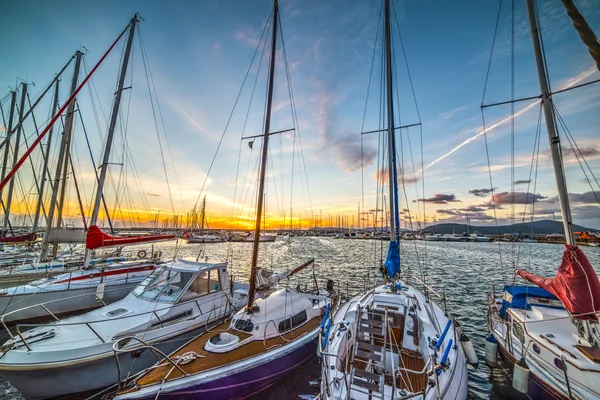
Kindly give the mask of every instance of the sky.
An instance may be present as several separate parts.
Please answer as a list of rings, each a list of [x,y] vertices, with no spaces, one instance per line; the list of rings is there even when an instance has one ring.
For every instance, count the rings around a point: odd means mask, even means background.
[[[31,1],[5,2],[4,32],[0,45],[4,61],[0,65],[0,96],[5,117],[11,102],[4,95],[26,81],[32,102],[78,49],[85,53],[80,82],[138,12],[144,20],[138,24],[104,195],[114,223],[124,227],[177,216],[181,222],[206,194],[206,214],[209,227],[247,228],[253,225],[256,202],[256,179],[261,140],[239,138],[262,134],[263,125],[272,2],[262,0],[174,2],[138,1],[60,1],[49,3]],[[405,181],[400,187],[403,228],[444,221],[487,225],[543,219],[561,219],[545,124],[538,128],[540,108],[535,99],[514,103],[514,121],[510,104],[482,109],[482,105],[539,95],[539,89],[524,1],[515,1],[513,30],[509,2],[504,1],[495,30],[499,1],[393,1],[393,37],[396,125],[422,124],[397,131],[399,166]],[[382,87],[381,4],[379,0],[344,1],[280,0],[282,38],[278,37],[271,131],[290,130],[270,137],[266,192],[266,227],[330,225],[340,224],[371,226],[387,207],[381,198],[380,170],[385,152],[381,150],[382,134],[360,134],[386,127],[380,120]],[[86,218],[90,217],[96,177],[85,139],[86,132],[95,162],[99,165],[124,44],[122,39],[79,94],[71,156]],[[561,1],[540,1],[540,16],[551,87],[554,91],[599,79],[600,74],[562,7]],[[596,178],[600,175],[600,83],[554,95],[556,107]],[[585,175],[561,128],[566,170],[574,223],[600,230],[599,188],[589,172]],[[26,163],[18,175],[12,216],[29,222],[36,194],[31,166]],[[72,174],[68,176],[64,214],[67,223],[81,226],[81,214]],[[600,32],[600,11],[595,0],[574,1],[594,31]],[[51,96],[44,97],[35,113],[37,129],[42,130],[51,115]],[[74,65],[72,61],[60,82],[59,104],[66,102]],[[50,176],[54,175],[59,131],[51,142]],[[24,135],[30,144],[37,132],[32,120],[24,123]],[[31,162],[41,172],[41,151],[35,150]],[[290,108],[290,81],[296,113]],[[539,136],[539,149],[533,147]]]

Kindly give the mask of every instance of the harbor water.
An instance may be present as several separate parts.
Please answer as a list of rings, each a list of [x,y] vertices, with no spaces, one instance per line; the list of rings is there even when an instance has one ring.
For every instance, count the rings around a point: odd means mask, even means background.
[[[494,286],[497,293],[501,293],[504,284],[512,284],[515,268],[526,269],[539,275],[554,276],[561,260],[564,246],[555,244],[495,242],[491,243],[402,241],[401,254],[403,273],[426,278],[428,284],[440,294],[445,294],[448,310],[455,315],[474,344],[480,360],[479,369],[469,371],[469,399],[505,399],[516,398],[517,394],[511,387],[510,371],[506,366],[490,371],[483,361],[484,341],[487,334],[486,316],[487,312],[486,297],[488,291]],[[345,298],[355,294],[369,286],[380,283],[379,265],[387,250],[387,243],[375,240],[341,239],[322,237],[280,237],[274,242],[261,244],[259,264],[276,272],[298,265],[310,258],[315,258],[315,269],[308,268],[285,283],[293,287],[306,284],[311,285],[314,279],[324,287],[328,279],[334,279]],[[246,281],[248,277],[252,243],[189,244],[177,242],[155,244],[155,249],[162,249],[165,260],[174,257],[198,257],[209,262],[228,261],[235,280]],[[312,399],[318,392],[320,373],[319,358],[314,358],[280,381],[274,386],[252,399]],[[0,382],[0,400],[16,400],[22,397],[6,382]],[[597,272],[600,266],[600,247],[582,247]],[[148,245],[131,248],[135,252],[138,248],[149,250]],[[7,336],[3,333],[0,339],[3,343]]]

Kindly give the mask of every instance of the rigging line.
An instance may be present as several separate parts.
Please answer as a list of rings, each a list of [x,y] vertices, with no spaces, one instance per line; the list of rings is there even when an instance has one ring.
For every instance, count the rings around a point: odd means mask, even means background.
[[[2,190],[15,173],[21,167],[25,160],[37,146],[52,126],[59,118],[89,79],[89,77],[93,74],[108,55],[127,30],[130,24],[125,28],[94,67],[88,76],[87,75],[74,92],[65,103],[63,106],[46,127],[39,136],[26,151],[21,158],[0,184],[0,190]]]
[[[595,197],[597,202],[600,204],[600,200],[597,195],[595,190],[591,184],[591,180],[590,180],[582,163],[580,159],[581,158],[587,167],[592,177],[598,186],[600,187],[600,185],[588,163],[580,149],[576,143],[574,138],[568,129],[562,117],[556,108],[557,107],[553,104],[554,110],[559,122],[563,129],[566,135],[565,135],[578,162]]]
[[[495,25],[490,53],[485,79],[483,91],[481,103],[481,107],[483,107],[488,84],[492,61],[497,35],[503,0],[500,0],[499,3],[498,12]]]
[[[80,209],[84,230],[88,231],[87,230],[87,224],[85,216],[85,213],[83,205],[80,194],[78,183],[76,177],[75,171],[71,154],[68,154],[68,160],[70,164],[72,176],[73,176],[73,180],[75,187],[78,201]]]
[[[535,195],[537,188],[537,180],[539,161],[539,157],[541,137],[541,120],[542,106],[540,103],[540,115],[539,130],[537,144],[536,164],[535,166],[534,185],[533,192]],[[537,197],[533,196],[531,211],[530,237],[533,236],[533,226],[535,211],[536,198]],[[529,261],[528,262],[529,267],[531,267],[531,250],[528,256]],[[512,279],[516,279],[516,276]]]
[[[142,62],[144,69],[151,106],[156,133],[158,143],[165,177],[167,184],[168,193],[172,212],[175,216],[175,211],[169,180],[166,162],[165,161],[164,155],[156,114],[150,83],[147,66],[148,62],[141,38],[140,32],[138,32],[138,36],[140,44],[140,51],[142,58]]]
[[[163,129],[163,133],[171,161],[172,165],[177,187],[180,195],[180,199],[182,207],[185,210],[182,194],[181,196],[181,188],[179,183],[177,171],[175,167],[174,158],[173,158],[169,139],[168,138],[166,127],[163,116],[153,76],[149,62],[147,63],[148,71],[151,81],[155,98],[160,121]],[[147,52],[144,41],[142,35],[141,30],[138,29],[139,38],[141,42],[142,52],[147,56]]]
[[[6,138],[0,144],[0,151],[9,140],[10,140],[10,136],[20,128],[24,121],[28,118],[29,114],[33,112],[33,110],[40,102],[48,92],[55,82],[62,74],[67,68],[75,57],[75,54],[71,58],[49,84],[46,86],[41,95],[37,97],[33,107],[28,110],[23,117],[10,132],[7,132]],[[112,46],[105,55],[98,63],[96,67],[103,61],[106,55],[112,48]],[[123,32],[117,40],[118,41],[123,34]],[[63,109],[62,111],[58,114],[62,114]],[[66,102],[70,102],[70,99]]]
[[[291,77],[286,48],[284,38],[280,16],[279,17],[279,26],[281,35],[281,40],[284,57],[284,62],[285,68],[288,84],[288,88],[290,95],[292,107],[292,112],[294,120],[295,127],[298,134],[298,139],[300,150],[300,154],[302,162],[304,173],[304,177],[306,184],[307,195],[309,200],[309,206],[311,211],[311,215],[314,220],[314,210],[312,202],[312,198],[309,185],[308,184],[308,177],[304,153],[302,142],[302,136],[300,130],[300,126],[298,122],[297,112],[291,79]]]
[[[238,159],[238,168],[236,172],[236,182],[234,188],[234,200],[232,206],[232,220],[235,209],[235,201],[237,197],[237,191],[239,176],[239,167],[241,160],[241,150],[243,141],[243,137],[245,133],[255,93],[260,71],[266,50],[266,38],[265,34],[269,25],[266,23],[260,38],[253,58],[249,66],[249,72],[254,62],[254,58],[256,55],[264,37],[265,41],[262,47],[261,55],[257,65],[257,71],[252,88],[249,104],[246,113],[242,130],[242,138],[240,141],[240,145]],[[247,175],[250,159],[252,155],[252,146],[251,150],[247,167],[246,166],[245,177]],[[244,79],[241,90],[242,90],[246,79]],[[238,225],[239,221],[236,220]],[[242,195],[243,193],[243,187],[242,189]]]
[[[32,157],[29,157],[30,163],[32,168],[32,172],[36,188],[38,194],[40,191],[40,183],[35,172],[35,168],[34,163]],[[36,122],[35,115],[36,114],[32,113],[32,120],[36,134],[39,136],[39,131],[38,126]],[[48,177],[50,180],[50,172],[47,168],[46,172],[42,170],[41,179],[44,180],[47,171]],[[41,207],[44,218],[46,218],[46,210],[42,201]],[[31,110],[31,101],[28,92],[26,95],[29,105]],[[24,143],[25,147],[28,147],[27,138],[24,134]],[[43,146],[40,146],[41,155],[44,157],[44,153]]]
[[[199,194],[194,206],[196,208],[207,181],[208,177],[213,166],[226,133],[232,118],[238,102],[241,96],[243,89],[245,83],[248,76],[257,53],[260,45],[260,40],[256,48],[250,64],[247,70],[243,80],[242,85],[234,103],[232,110],[228,118],[227,122],[220,139],[218,145],[207,172]],[[263,36],[264,34],[268,24],[265,24],[263,31]]]
[[[92,164],[96,178],[95,182],[97,183],[99,179],[98,170],[94,158],[88,135],[81,112],[81,108],[77,102],[77,113],[78,113],[82,128],[84,134],[85,140]],[[114,232],[113,227],[109,213],[104,193],[102,193],[101,200],[102,198],[103,207],[107,216],[108,223],[112,234]]]
[[[491,198],[490,202],[492,210],[493,210],[495,226],[498,227],[497,208],[495,203],[493,182],[492,175],[490,158],[489,153],[489,148],[487,134],[487,130],[485,122],[484,112],[481,108],[482,121],[482,125],[484,134],[484,140],[486,152],[486,156],[488,169],[488,174],[490,185],[490,190]],[[502,273],[503,286],[505,283],[504,270],[503,265],[502,250],[500,246],[500,242],[498,240],[498,247],[500,266]]]
[[[542,111],[541,104],[540,109],[538,115],[538,120],[536,128],[536,132],[532,154],[529,174],[528,176],[528,180],[526,196],[523,215],[522,217],[520,234],[522,237],[523,230],[525,226],[525,220],[527,216],[527,208],[529,197],[534,165],[536,161],[536,150],[539,145],[538,143],[540,138]],[[514,265],[519,265],[519,256],[522,242],[519,242],[517,252],[516,264]],[[532,198],[534,203],[536,197],[534,190]],[[513,277],[513,286],[516,278],[516,273]],[[530,228],[533,229],[533,221]]]

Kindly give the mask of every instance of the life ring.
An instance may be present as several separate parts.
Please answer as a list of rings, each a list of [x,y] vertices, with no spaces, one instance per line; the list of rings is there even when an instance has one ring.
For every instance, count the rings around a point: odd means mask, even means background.
[[[144,250],[139,250],[137,254],[138,258],[145,258],[147,254],[148,253]]]

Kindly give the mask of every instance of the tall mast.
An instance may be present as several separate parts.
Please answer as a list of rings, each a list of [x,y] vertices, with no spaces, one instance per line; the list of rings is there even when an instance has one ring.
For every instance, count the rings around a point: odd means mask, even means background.
[[[19,112],[19,127],[17,133],[13,155],[13,161],[12,168],[14,168],[17,163],[19,159],[18,155],[19,151],[20,142],[22,134],[22,121],[24,112],[26,95],[27,95],[27,83],[23,82],[22,87],[21,98]],[[2,231],[5,232],[9,223],[10,213],[15,180],[16,180],[16,176],[12,176],[14,177],[10,180],[5,209],[5,216]]]
[[[201,223],[201,233],[204,233],[205,212],[206,198],[206,196],[204,196],[202,204],[201,215],[202,220]]]
[[[269,137],[271,118],[271,112],[273,93],[273,87],[275,67],[277,30],[278,22],[278,1],[274,0],[272,43],[271,48],[267,104],[262,149],[262,155],[260,169],[259,185],[254,237],[252,258],[250,276],[250,286],[248,294],[247,312],[251,312],[254,299],[254,293],[256,289],[256,278],[261,226],[261,222],[263,210],[264,191]]]
[[[103,190],[109,163],[109,159],[117,121],[119,113],[120,104],[132,46],[137,21],[137,13],[132,19],[130,25],[130,29],[126,48],[121,68],[118,85],[113,106],[102,162],[100,166],[101,170],[93,208],[92,215],[90,219],[89,226],[97,225],[98,217]],[[89,265],[90,251],[86,249],[85,262],[85,266]]]
[[[570,207],[562,157],[560,139],[556,127],[553,103],[546,73],[546,68],[540,42],[540,35],[537,23],[535,5],[534,0],[526,0],[527,7],[531,31],[533,46],[536,62],[543,107],[550,145],[552,159],[563,223],[566,241],[567,244],[572,245],[576,244],[573,232],[571,211]]]
[[[10,144],[8,135],[12,130],[13,121],[14,115],[14,110],[16,106],[16,91],[11,91],[11,102],[9,118],[8,127],[7,131],[6,146],[3,158],[1,177],[2,181],[6,176],[6,171],[7,167],[10,148]],[[0,201],[2,201],[2,194],[2,190],[0,190]],[[4,235],[6,234],[5,228],[1,234]],[[2,205],[6,212],[6,208],[3,202]]]
[[[391,25],[390,0],[386,0],[385,5],[385,50],[387,97],[387,114],[388,158],[388,169],[389,191],[390,227],[391,241],[399,242],[399,226],[398,203],[397,177],[396,164],[396,151],[394,129],[393,81],[392,68],[391,33]]]
[[[54,214],[57,202],[58,192],[60,181],[61,173],[63,165],[68,158],[66,157],[67,147],[67,136],[66,132],[63,132],[59,152],[54,179],[52,183],[52,191],[46,224],[46,228],[43,239],[40,255],[40,260],[45,261],[48,250],[48,242],[50,233],[52,229]],[[78,86],[78,79],[81,62],[82,52],[78,51],[75,53],[76,59],[70,90],[70,96],[73,96]],[[69,118],[73,115],[74,109],[74,101],[72,101],[67,108],[67,115]]]
[[[42,171],[43,171],[39,189],[38,200],[36,207],[36,210],[33,223],[32,232],[36,233],[38,228],[39,223],[39,219],[43,201],[44,188],[46,180],[46,172],[48,169],[49,158],[54,127],[54,124],[50,129],[48,136],[47,143],[46,151],[44,155],[43,167]],[[53,102],[53,108],[51,114],[54,115],[57,113],[58,109],[59,81],[57,78],[55,85],[55,88]]]

